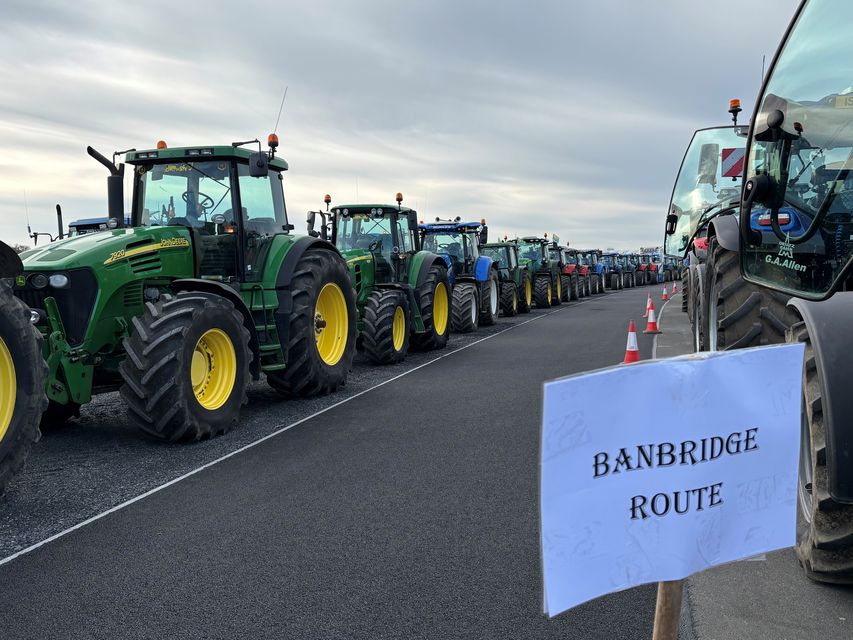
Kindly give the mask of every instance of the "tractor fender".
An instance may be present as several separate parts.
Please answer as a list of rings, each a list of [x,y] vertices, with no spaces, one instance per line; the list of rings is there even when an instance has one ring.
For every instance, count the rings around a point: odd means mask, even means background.
[[[415,290],[424,283],[429,275],[429,271],[432,266],[437,264],[448,269],[448,275],[452,280],[452,266],[449,266],[444,257],[428,251],[422,251],[415,254],[409,267],[409,282],[413,284]]]
[[[254,380],[258,380],[260,376],[260,359],[259,342],[253,318],[251,312],[239,293],[224,283],[208,280],[191,278],[193,279],[179,279],[172,282],[170,288],[176,293],[184,291],[195,291],[220,296],[232,302],[237,310],[243,316],[243,324],[250,334],[249,346],[254,356],[250,366],[250,371]]]
[[[739,251],[739,239],[740,231],[738,221],[736,215],[724,215],[716,218],[709,223],[708,237],[715,236],[720,246],[729,251]]]
[[[805,322],[812,345],[816,368],[821,389],[821,398],[824,420],[829,493],[834,500],[843,503],[853,503],[853,423],[849,418],[853,413],[853,396],[848,385],[853,377],[853,360],[849,357],[853,346],[853,335],[850,331],[850,320],[853,315],[853,292],[838,292],[825,301],[817,302],[793,298],[788,303],[789,308],[793,308]]]
[[[489,280],[490,271],[494,263],[493,259],[487,256],[479,256],[475,262],[474,273],[475,280],[478,282],[485,282]]]
[[[20,258],[12,248],[4,243],[0,241],[0,278],[13,277],[20,275],[23,271],[23,264]]]

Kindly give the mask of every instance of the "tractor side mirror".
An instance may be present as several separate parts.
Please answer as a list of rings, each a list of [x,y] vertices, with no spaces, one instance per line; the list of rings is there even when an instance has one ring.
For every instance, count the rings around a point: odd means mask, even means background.
[[[488,242],[488,227],[484,224],[479,235],[479,242],[482,246]]]
[[[309,235],[316,237],[314,229],[316,218],[316,212],[310,210],[307,214],[307,230]]]
[[[407,218],[409,229],[416,231],[418,230],[418,219],[416,211],[408,211]]]
[[[249,162],[250,177],[266,177],[269,171],[268,164],[268,157],[266,153],[259,151],[250,155]]]
[[[667,215],[665,229],[665,235],[675,235],[676,227],[679,217],[676,213],[671,213]]]

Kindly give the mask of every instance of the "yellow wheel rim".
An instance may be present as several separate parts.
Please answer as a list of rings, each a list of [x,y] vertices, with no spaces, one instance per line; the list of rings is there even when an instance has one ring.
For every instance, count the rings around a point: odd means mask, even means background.
[[[0,337],[0,441],[2,441],[11,423],[16,402],[17,384],[15,368],[11,355],[4,341]]]
[[[512,309],[514,312],[517,311],[518,305],[518,293],[516,288],[513,292]]]
[[[395,311],[393,319],[393,349],[398,352],[402,349],[406,333],[406,319],[402,307],[398,306]]]
[[[549,281],[547,292],[548,300],[549,302],[553,300],[552,289],[550,282]]]
[[[525,297],[526,305],[529,306],[532,304],[532,282],[528,279],[525,284]]]
[[[237,372],[237,361],[235,349],[230,338],[221,329],[211,329],[204,333],[198,341],[193,352],[190,375],[194,393],[199,404],[207,410],[215,410],[221,407],[232,394],[235,384]]]
[[[314,318],[314,331],[318,354],[325,364],[332,366],[336,365],[342,358],[347,344],[349,328],[349,317],[345,297],[339,286],[334,283],[327,283],[321,290],[316,303]]]
[[[436,287],[434,295],[433,306],[433,324],[437,335],[444,335],[448,324],[449,314],[449,300],[446,286],[443,282],[439,282]]]
[[[558,277],[556,285],[557,293],[557,298],[560,299],[562,294],[561,287],[561,279]]]

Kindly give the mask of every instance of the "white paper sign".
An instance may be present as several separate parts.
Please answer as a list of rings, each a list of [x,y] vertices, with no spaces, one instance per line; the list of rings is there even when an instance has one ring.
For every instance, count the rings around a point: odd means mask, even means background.
[[[541,534],[545,613],[552,616],[597,597],[644,583],[681,579],[711,566],[794,545],[795,535],[803,347],[802,343],[697,355],[628,365],[545,383],[541,460]]]

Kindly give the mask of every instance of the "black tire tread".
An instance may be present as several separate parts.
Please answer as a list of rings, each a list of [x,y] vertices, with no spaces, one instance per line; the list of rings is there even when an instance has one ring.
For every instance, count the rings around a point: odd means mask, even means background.
[[[40,438],[39,421],[48,404],[45,387],[48,370],[42,354],[42,335],[32,324],[28,307],[13,295],[9,286],[0,280],[0,311],[6,320],[0,327],[0,335],[11,351],[16,372],[19,367],[25,368],[32,373],[27,387],[19,380],[16,390],[16,407],[21,406],[14,412],[0,449],[0,497],[4,494],[10,479],[21,470],[33,446]],[[15,351],[22,354],[20,358],[15,357]]]
[[[461,282],[453,286],[451,306],[451,323],[453,331],[459,333],[468,333],[476,330],[479,318],[479,312],[472,321],[472,306],[476,309],[478,304],[477,295],[477,288],[473,283],[467,282]]]
[[[126,357],[118,368],[124,383],[119,391],[136,426],[155,438],[172,442],[201,440],[223,434],[235,426],[239,419],[239,407],[247,402],[246,390],[250,379],[250,364],[253,355],[249,347],[249,333],[243,325],[243,317],[229,300],[219,296],[183,290],[175,296],[165,295],[156,303],[147,302],[142,316],[133,318],[134,331],[123,341]],[[182,365],[180,354],[185,344],[185,337],[192,326],[198,326],[211,311],[220,311],[230,315],[239,331],[238,336],[227,330],[235,349],[244,349],[245,365],[242,370],[242,379],[235,380],[235,389],[240,395],[238,409],[213,423],[201,419],[190,408],[190,401],[177,382]]]
[[[452,314],[452,296],[446,267],[438,264],[434,264],[430,266],[428,275],[420,286],[416,289],[415,294],[425,328],[424,333],[413,333],[410,339],[410,348],[414,350],[423,351],[442,349],[446,346],[451,328],[451,318],[449,317],[443,334],[439,334],[435,331],[433,310],[435,291],[439,284],[443,283],[448,296],[448,303],[451,307]]]
[[[365,354],[370,361],[375,364],[392,364],[400,362],[405,358],[408,350],[410,327],[410,313],[408,299],[403,291],[385,289],[374,291],[367,299],[364,309],[364,327],[361,336]],[[394,348],[393,337],[393,325],[395,313],[398,308],[402,308],[406,324],[406,331],[403,343],[399,351]]]
[[[268,373],[267,381],[276,391],[285,396],[302,397],[332,393],[345,383],[355,353],[356,331],[356,317],[355,296],[346,264],[338,254],[325,249],[313,250],[309,249],[300,258],[294,271],[290,285],[292,300],[289,338],[287,346],[287,366],[284,370]],[[350,324],[346,349],[340,361],[333,367],[326,366],[317,355],[314,331],[314,310],[317,296],[322,286],[331,281],[338,283],[346,299]]]
[[[798,525],[797,557],[810,579],[823,582],[849,584],[853,583],[853,505],[841,505],[830,497],[826,456],[825,418],[821,401],[822,393],[819,374],[806,323],[800,320],[792,325],[786,333],[787,342],[801,342],[805,344],[805,352],[803,378],[803,409],[811,433],[813,475],[812,490],[812,509],[810,525],[803,521]]]

